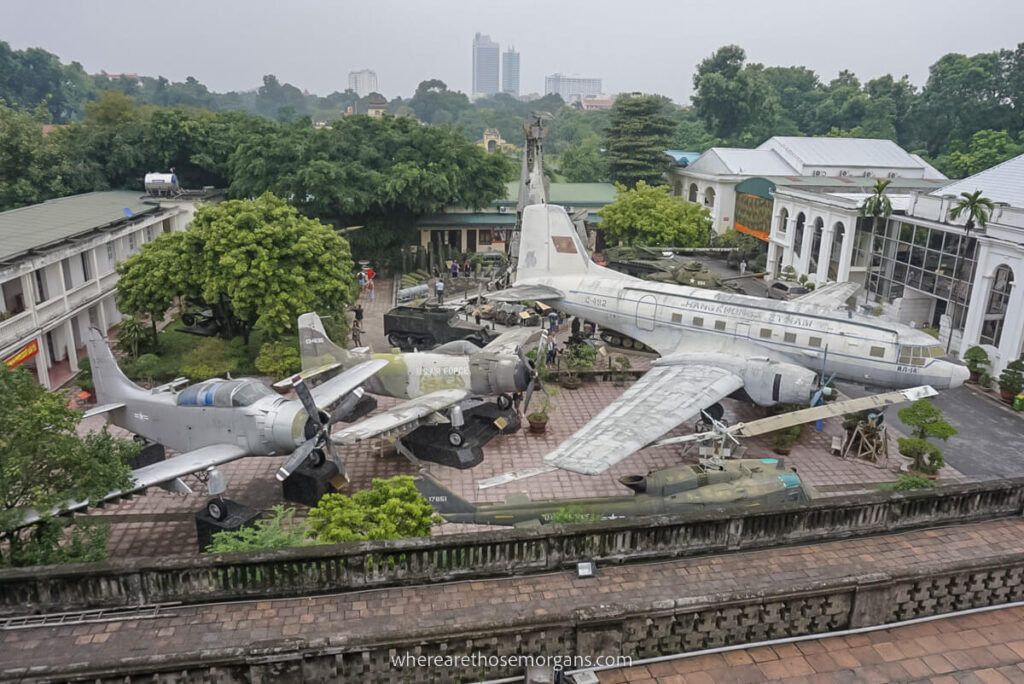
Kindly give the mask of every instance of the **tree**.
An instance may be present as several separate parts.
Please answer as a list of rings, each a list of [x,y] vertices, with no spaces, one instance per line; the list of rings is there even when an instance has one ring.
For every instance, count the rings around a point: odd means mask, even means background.
[[[664,97],[622,95],[617,98],[611,110],[610,124],[606,134],[606,144],[609,174],[611,181],[632,187],[642,180],[648,185],[663,185],[670,161],[664,151],[668,147],[674,127],[666,112],[669,103]]]
[[[274,341],[262,345],[255,361],[255,366],[258,371],[275,379],[280,379],[301,371],[301,360],[296,344],[284,342]]]
[[[44,139],[40,123],[30,114],[10,108],[0,98],[0,211],[40,202],[63,193],[63,186],[53,172],[52,168],[55,162],[53,146]]]
[[[98,528],[87,529],[73,524],[67,530],[62,522],[51,518],[28,528],[16,529],[27,510],[46,513],[71,501],[95,500],[112,490],[128,487],[132,478],[126,462],[138,453],[138,445],[131,441],[116,439],[105,431],[80,438],[74,433],[81,414],[66,407],[64,394],[47,392],[24,368],[11,370],[0,364],[0,564],[26,565],[36,562],[58,562],[105,557],[105,534]]]
[[[885,189],[891,184],[891,180],[885,179],[877,179],[874,184],[871,195],[864,200],[858,212],[861,217],[872,217],[872,241],[865,277],[865,306],[868,302],[870,286],[870,273],[874,251],[874,237],[877,232],[878,218],[891,216],[892,208],[891,202]]]
[[[937,166],[948,175],[959,178],[970,176],[1016,156],[1024,152],[1024,143],[1017,143],[1007,131],[982,130],[973,134],[967,150],[955,150],[937,159]]]
[[[994,203],[989,199],[983,196],[981,189],[972,193],[962,192],[957,204],[950,208],[948,215],[950,220],[958,220],[963,214],[968,215],[964,226],[965,234],[964,239],[958,241],[957,249],[953,272],[953,277],[959,280],[960,264],[965,242],[969,239],[971,230],[977,225],[984,228],[994,208]]]
[[[278,197],[268,193],[254,200],[233,200],[199,209],[189,231],[165,234],[122,264],[121,298],[132,309],[150,309],[149,314],[162,317],[174,296],[190,296],[211,304],[226,334],[241,334],[248,343],[248,335],[257,324],[273,337],[290,333],[299,314],[312,310],[335,312],[344,310],[357,292],[348,241],[317,220],[304,217]]]
[[[386,480],[374,478],[370,489],[358,491],[351,496],[339,494],[327,494],[320,501],[317,506],[310,510],[307,520],[312,535],[319,543],[334,543],[423,536],[429,536],[431,526],[437,519],[429,502],[418,492],[410,476],[397,476]]]
[[[914,402],[908,407],[899,410],[898,415],[901,421],[912,429],[912,437],[898,439],[900,453],[914,460],[914,469],[920,472],[935,473],[941,468],[944,462],[939,448],[928,442],[928,437],[945,441],[959,432],[944,419],[942,412],[930,400],[922,399]]]
[[[251,526],[246,526],[234,531],[222,531],[213,535],[211,545],[206,549],[206,553],[221,553],[240,552],[289,548],[311,544],[305,523],[294,521],[295,509],[278,505],[273,507],[270,517],[258,520]]]
[[[598,139],[590,138],[581,143],[569,146],[558,157],[558,171],[569,183],[582,183],[605,182],[608,177],[608,166],[600,148]]]
[[[628,245],[654,245],[688,247],[704,246],[708,244],[711,228],[711,217],[706,208],[670,195],[666,186],[652,187],[642,180],[631,190],[619,183],[616,199],[601,210],[601,227],[607,234]]]
[[[720,138],[739,139],[741,134],[769,128],[777,116],[778,102],[767,79],[763,76],[761,64],[744,66],[745,51],[737,45],[729,45],[721,48],[700,63],[693,76],[694,93],[692,100],[695,112],[714,135]],[[760,132],[756,137],[769,137]]]

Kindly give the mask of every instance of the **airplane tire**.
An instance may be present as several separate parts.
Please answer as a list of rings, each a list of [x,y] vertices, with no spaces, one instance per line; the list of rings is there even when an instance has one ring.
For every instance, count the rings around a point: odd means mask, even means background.
[[[451,446],[456,447],[461,447],[464,442],[464,437],[462,433],[456,429],[452,429],[448,434],[448,440]]]
[[[217,521],[223,521],[228,515],[227,507],[221,502],[215,499],[209,501],[206,506],[206,512],[211,518]]]
[[[628,349],[633,348],[634,344],[634,341],[630,338],[623,338],[622,341],[622,345],[623,347]]]
[[[193,327],[196,323],[196,318],[194,314],[190,313],[186,313],[182,315],[181,320],[182,324],[188,327]]]
[[[314,449],[307,459],[307,462],[311,468],[317,468],[323,465],[326,460],[326,453],[321,449]]]
[[[389,344],[393,347],[402,347],[403,337],[394,333],[388,334],[388,340]]]
[[[497,405],[499,409],[503,410],[507,410],[511,408],[513,404],[512,398],[506,394],[500,394],[497,398]]]

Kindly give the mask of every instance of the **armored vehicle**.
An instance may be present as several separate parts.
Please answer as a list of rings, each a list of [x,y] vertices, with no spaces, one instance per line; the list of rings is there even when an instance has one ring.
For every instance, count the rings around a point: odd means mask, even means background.
[[[405,351],[431,349],[438,345],[457,340],[467,340],[482,347],[498,336],[496,332],[482,325],[461,319],[455,310],[437,305],[424,305],[422,306],[398,306],[384,314],[384,332],[390,344]]]

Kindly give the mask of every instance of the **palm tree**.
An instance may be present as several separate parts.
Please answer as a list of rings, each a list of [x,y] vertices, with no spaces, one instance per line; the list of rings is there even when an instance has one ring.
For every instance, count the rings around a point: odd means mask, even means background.
[[[885,179],[877,179],[872,190],[872,194],[867,197],[859,209],[860,217],[872,217],[872,237],[867,249],[867,258],[864,287],[865,293],[865,306],[868,302],[870,281],[870,272],[873,260],[874,244],[874,236],[877,231],[877,224],[880,217],[889,217],[892,212],[892,204],[886,193],[887,187],[891,184],[891,180]]]
[[[976,225],[984,229],[995,206],[991,200],[983,196],[980,189],[972,193],[962,192],[958,201],[948,212],[948,218],[955,221],[965,214],[968,216],[964,226],[965,232],[964,238],[959,241],[952,274],[953,280],[951,292],[951,298],[955,296],[955,292],[958,286],[960,262],[964,244],[970,236],[970,232]]]

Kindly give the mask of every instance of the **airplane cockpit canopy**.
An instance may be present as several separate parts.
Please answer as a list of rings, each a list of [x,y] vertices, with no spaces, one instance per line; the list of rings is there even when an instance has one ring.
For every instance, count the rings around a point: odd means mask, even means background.
[[[264,397],[274,395],[273,391],[261,382],[254,380],[221,380],[217,379],[204,382],[188,387],[177,395],[177,406],[222,407],[241,407],[248,406]]]
[[[898,363],[921,366],[925,364],[928,358],[938,358],[944,356],[946,352],[943,346],[938,344],[930,345],[903,345],[900,347]]]

